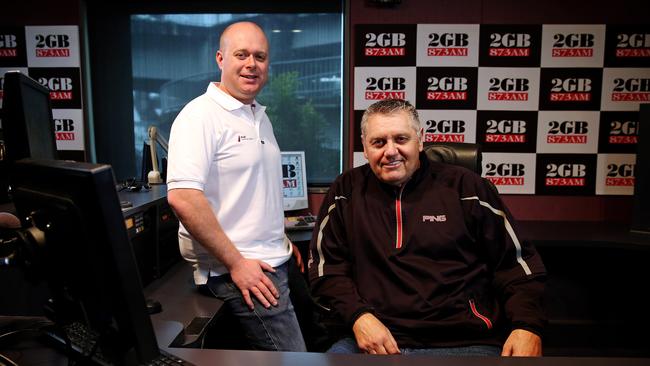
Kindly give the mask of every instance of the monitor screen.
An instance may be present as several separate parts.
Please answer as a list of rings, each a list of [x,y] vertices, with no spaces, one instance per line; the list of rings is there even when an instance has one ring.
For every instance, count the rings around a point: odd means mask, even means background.
[[[283,181],[283,202],[285,211],[289,211],[308,208],[308,197],[306,177],[305,156],[303,151],[289,151],[287,152],[281,152],[282,171]]]
[[[99,353],[112,364],[132,364],[151,360],[160,355],[150,318],[146,311],[145,300],[131,244],[128,237],[111,167],[106,165],[61,161],[24,159],[15,163],[12,175],[13,199],[24,230],[31,233],[32,238],[42,238],[37,245],[28,245],[31,256],[28,269],[33,277],[45,280],[49,286],[52,298],[46,308],[46,313],[56,324],[63,340],[71,338],[69,329],[80,328],[92,331],[88,336],[97,345],[86,353]]]
[[[4,92],[2,110],[2,129],[5,148],[5,160],[10,162],[29,157],[37,159],[57,159],[54,125],[51,108],[49,90],[28,76],[18,71],[10,71],[4,74]]]

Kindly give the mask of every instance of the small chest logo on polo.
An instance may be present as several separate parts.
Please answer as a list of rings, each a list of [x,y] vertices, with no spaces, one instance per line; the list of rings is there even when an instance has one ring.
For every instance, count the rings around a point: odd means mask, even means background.
[[[446,215],[442,214],[444,215],[423,215],[422,218],[422,222],[445,222],[448,220],[447,219]]]
[[[245,136],[246,135],[238,135],[237,140],[239,142],[247,141],[251,141],[255,139],[254,138]]]

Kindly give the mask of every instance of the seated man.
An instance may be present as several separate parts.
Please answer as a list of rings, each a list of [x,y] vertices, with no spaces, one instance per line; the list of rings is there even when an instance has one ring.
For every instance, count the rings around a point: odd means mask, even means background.
[[[541,331],[545,321],[541,304],[546,269],[534,247],[518,240],[512,217],[500,199],[480,176],[464,168],[429,161],[422,151],[421,128],[415,108],[404,100],[384,100],[371,105],[362,117],[361,136],[368,164],[345,172],[333,183],[319,213],[319,221],[310,246],[309,273],[314,294],[329,303],[351,329],[354,337],[341,340],[332,346],[331,352],[363,352],[372,354],[423,353],[443,355],[541,356]]]

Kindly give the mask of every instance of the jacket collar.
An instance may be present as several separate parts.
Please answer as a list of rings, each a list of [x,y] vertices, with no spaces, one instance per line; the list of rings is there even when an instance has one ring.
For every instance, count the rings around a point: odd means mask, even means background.
[[[420,152],[419,156],[420,166],[416,170],[408,181],[403,184],[407,185],[404,188],[404,192],[410,191],[420,183],[425,177],[430,172],[431,163],[428,158],[424,152]],[[368,166],[368,171],[370,175],[372,175],[371,179],[373,179],[383,190],[393,195],[395,191],[399,191],[401,188],[381,181]]]

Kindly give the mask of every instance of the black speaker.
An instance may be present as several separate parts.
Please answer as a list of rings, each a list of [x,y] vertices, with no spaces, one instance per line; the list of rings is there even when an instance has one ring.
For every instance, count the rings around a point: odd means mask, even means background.
[[[635,183],[633,213],[631,231],[637,233],[642,233],[650,235],[650,104],[641,104],[640,107],[638,128],[637,153],[635,171]]]

